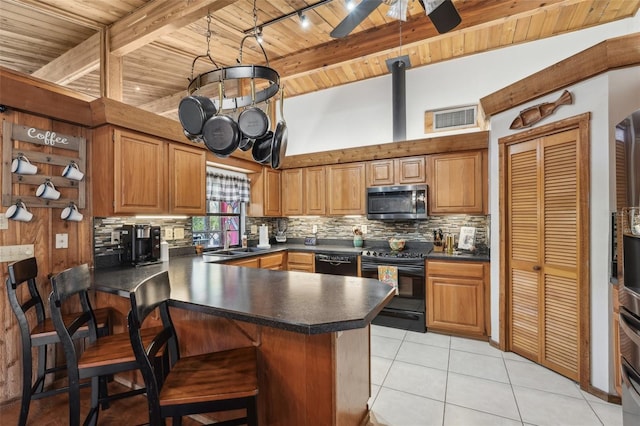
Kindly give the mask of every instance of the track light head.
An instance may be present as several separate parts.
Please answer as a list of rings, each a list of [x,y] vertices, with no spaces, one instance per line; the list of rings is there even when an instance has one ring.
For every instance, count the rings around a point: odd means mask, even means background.
[[[300,24],[302,28],[308,28],[309,26],[309,21],[306,15],[301,12],[299,14]]]

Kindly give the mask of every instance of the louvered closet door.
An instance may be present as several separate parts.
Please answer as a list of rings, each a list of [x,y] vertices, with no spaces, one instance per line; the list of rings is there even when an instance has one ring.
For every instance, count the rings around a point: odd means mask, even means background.
[[[539,239],[540,231],[538,197],[539,196],[538,147],[539,141],[536,140],[509,146],[509,189],[508,204],[509,220],[508,224],[510,237],[509,252],[510,278],[509,329],[511,350],[539,363],[539,311],[539,287],[538,272],[534,271],[540,257],[540,248]]]
[[[509,188],[508,192],[510,237],[509,246],[509,294],[510,342],[512,350],[575,380],[578,380],[580,325],[578,271],[579,248],[581,243],[578,231],[579,192],[577,146],[578,130],[571,130],[509,147]]]

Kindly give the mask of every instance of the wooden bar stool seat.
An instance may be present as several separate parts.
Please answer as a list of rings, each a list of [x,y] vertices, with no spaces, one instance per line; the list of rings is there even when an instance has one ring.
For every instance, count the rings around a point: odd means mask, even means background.
[[[26,424],[31,400],[35,400],[68,391],[68,387],[44,388],[46,377],[55,373],[60,374],[66,370],[66,365],[47,367],[47,345],[60,342],[52,319],[45,317],[44,303],[38,290],[36,281],[38,274],[37,260],[33,257],[12,263],[8,267],[8,277],[6,281],[7,292],[10,304],[17,320],[20,331],[22,347],[22,386],[20,414],[18,424],[22,426]],[[110,333],[113,316],[116,312],[109,308],[95,310],[97,333],[102,336]],[[86,326],[79,329],[74,339],[83,339],[89,336],[89,330]],[[33,380],[33,361],[32,348],[36,348],[37,360],[35,382]],[[76,314],[65,314],[62,319],[66,323],[72,322]],[[27,285],[28,297],[22,296],[25,292],[23,285]]]
[[[165,418],[173,418],[173,425],[181,425],[181,418],[188,415],[242,409],[246,411],[245,416],[215,423],[216,426],[246,424],[252,426],[258,425],[257,406],[257,351],[255,347],[247,347],[181,358],[175,329],[169,314],[170,285],[168,272],[164,271],[153,276],[142,282],[131,294],[131,310],[128,317],[131,342],[146,385],[150,424],[154,426],[165,425]],[[145,345],[142,325],[147,317],[158,308],[163,328],[150,343]],[[163,352],[160,363],[157,356],[162,348]]]

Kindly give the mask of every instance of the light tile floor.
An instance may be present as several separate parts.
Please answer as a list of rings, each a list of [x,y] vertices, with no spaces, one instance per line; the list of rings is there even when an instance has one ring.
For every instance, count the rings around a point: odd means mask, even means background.
[[[580,390],[576,383],[545,368],[513,353],[504,353],[490,346],[487,342],[429,333],[424,334],[373,325],[371,331],[371,369],[372,395],[371,424],[377,426],[422,426],[529,425],[575,425],[586,426],[593,425],[622,426],[622,411],[619,405],[608,403]]]

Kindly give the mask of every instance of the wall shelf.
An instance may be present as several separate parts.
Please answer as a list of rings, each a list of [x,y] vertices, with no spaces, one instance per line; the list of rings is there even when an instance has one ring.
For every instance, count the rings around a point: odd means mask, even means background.
[[[3,157],[2,184],[2,205],[7,207],[20,200],[30,207],[64,208],[73,202],[79,209],[86,208],[86,177],[80,181],[69,179],[57,174],[46,174],[40,173],[41,165],[59,166],[61,171],[72,162],[76,163],[81,171],[86,172],[86,138],[59,134],[52,131],[17,125],[7,121],[3,121]],[[31,175],[16,174],[11,172],[11,166],[14,159],[21,154],[25,155],[31,163],[39,166],[38,173]],[[43,199],[35,195],[37,187],[49,179],[56,188],[64,194],[72,193],[76,196],[63,196],[56,200]],[[58,153],[54,154],[30,149],[27,147],[15,148],[16,141],[29,143],[35,146],[48,146],[53,148],[66,150],[64,154]],[[64,191],[65,188],[71,188],[75,191]]]

